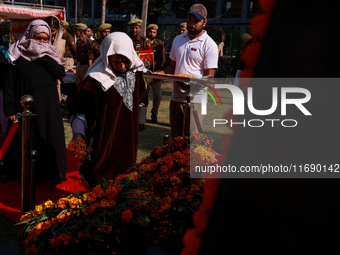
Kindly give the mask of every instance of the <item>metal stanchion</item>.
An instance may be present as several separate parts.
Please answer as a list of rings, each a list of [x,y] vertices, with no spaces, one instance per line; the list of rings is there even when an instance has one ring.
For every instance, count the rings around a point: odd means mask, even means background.
[[[32,160],[31,171],[31,177],[30,182],[31,180],[30,187],[31,187],[30,194],[30,205],[31,209],[35,208],[35,193],[37,170],[37,165],[38,153],[36,150],[32,150],[31,155]]]
[[[183,131],[183,136],[190,136],[190,114],[191,102],[193,98],[194,97],[192,93],[188,93],[186,96],[186,100],[187,102],[185,106],[184,114]]]
[[[167,144],[170,137],[168,134],[163,134],[163,145],[166,145]]]
[[[32,117],[34,114],[30,111],[34,104],[34,98],[29,95],[24,95],[20,101],[21,104],[24,108],[24,112],[22,114],[22,156],[21,179],[21,210],[22,214],[34,208],[32,205],[35,205],[35,197],[32,197],[32,195],[35,195],[35,190],[33,193],[32,190],[36,188],[32,186],[32,178],[31,174],[32,168],[32,160],[31,162],[32,157],[31,153],[32,149],[31,128],[32,130]]]

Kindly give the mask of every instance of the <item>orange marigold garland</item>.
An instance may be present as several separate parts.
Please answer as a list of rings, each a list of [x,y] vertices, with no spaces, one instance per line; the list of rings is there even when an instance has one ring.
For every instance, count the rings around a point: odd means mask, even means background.
[[[202,202],[198,211],[194,213],[193,218],[194,224],[194,228],[188,230],[183,237],[184,248],[181,253],[181,255],[195,255],[199,254],[203,235],[208,223],[210,213],[213,207],[214,200],[218,191],[219,179],[208,179],[203,194]],[[264,13],[255,17],[254,18],[251,23],[251,34],[263,41],[266,30],[269,24],[270,16],[276,0],[262,0],[259,2]],[[241,78],[251,78],[260,53],[261,45],[260,43],[253,43],[252,47],[246,48],[242,56],[242,60],[245,62],[246,68],[242,71]]]
[[[24,250],[27,254],[54,253],[64,254],[71,248],[76,248],[79,253],[92,252],[98,254],[109,253],[119,254],[126,249],[133,246],[142,247],[151,243],[159,243],[174,237],[180,239],[188,226],[192,224],[191,216],[200,204],[205,183],[205,179],[190,179],[190,146],[188,137],[178,137],[161,147],[155,147],[149,156],[131,167],[127,174],[119,175],[114,179],[83,192],[73,194],[65,198],[61,198],[55,203],[48,201],[43,204],[36,206],[34,210],[22,216],[21,220]],[[199,137],[205,141],[193,145],[192,150],[201,145],[199,153],[205,154],[205,150],[211,150],[212,140],[203,135]]]

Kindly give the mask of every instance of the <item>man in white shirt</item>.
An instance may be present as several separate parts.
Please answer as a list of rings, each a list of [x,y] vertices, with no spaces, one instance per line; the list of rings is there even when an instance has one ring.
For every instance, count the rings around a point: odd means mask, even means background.
[[[215,72],[218,66],[218,49],[216,44],[204,29],[207,23],[207,9],[201,4],[194,4],[189,9],[187,17],[187,32],[176,37],[173,42],[170,57],[170,65],[163,71],[158,73],[175,74],[184,74],[194,76],[198,78],[205,76],[210,76],[214,77]],[[181,87],[175,81],[170,104],[170,121],[172,136],[172,138],[183,135],[184,107],[186,103],[185,97],[189,91],[190,87],[186,88]],[[194,97],[191,102],[196,104],[201,102],[202,94],[203,91],[198,88],[194,93]],[[190,131],[197,130],[195,123],[191,122]],[[200,113],[201,107],[202,106],[198,105],[194,108]],[[191,88],[191,92],[192,94],[195,88]]]

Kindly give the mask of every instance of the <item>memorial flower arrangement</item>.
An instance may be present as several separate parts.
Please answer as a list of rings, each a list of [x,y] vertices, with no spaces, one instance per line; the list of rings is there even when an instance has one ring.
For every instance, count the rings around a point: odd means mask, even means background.
[[[128,172],[84,192],[76,193],[64,198],[60,198],[57,202],[47,201],[21,217],[22,232],[24,250],[26,254],[70,254],[75,252],[79,253],[102,254],[129,254],[138,251],[147,245],[161,243],[172,238],[181,239],[185,230],[192,226],[191,216],[199,206],[205,184],[205,179],[190,179],[190,150],[196,149],[198,142],[190,148],[189,137],[179,137],[160,147],[155,147],[149,156],[131,167]],[[207,141],[212,141],[203,136],[199,135]],[[206,149],[211,149],[211,143]],[[204,150],[200,150],[198,153],[205,152]]]

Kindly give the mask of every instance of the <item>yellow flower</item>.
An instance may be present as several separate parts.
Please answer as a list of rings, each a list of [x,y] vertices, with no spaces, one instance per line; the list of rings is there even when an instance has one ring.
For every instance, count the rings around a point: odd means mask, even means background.
[[[45,209],[46,209],[50,208],[54,206],[54,203],[50,200],[49,200],[45,202],[44,205]]]
[[[20,221],[24,221],[32,218],[33,217],[31,213],[27,213],[29,214],[22,215],[20,219]]]
[[[43,205],[41,204],[36,206],[35,205],[35,209],[36,213],[41,214],[43,211]]]
[[[62,209],[65,209],[68,205],[68,199],[66,198],[60,198],[57,203],[58,207]]]
[[[71,207],[71,208],[75,209],[78,205],[82,205],[82,203],[81,199],[75,198],[77,197],[73,197],[69,199],[68,202]]]

